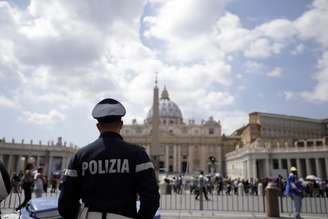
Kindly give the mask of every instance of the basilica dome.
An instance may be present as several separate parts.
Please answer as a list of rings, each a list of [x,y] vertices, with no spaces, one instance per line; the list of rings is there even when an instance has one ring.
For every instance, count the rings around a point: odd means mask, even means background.
[[[183,119],[181,111],[177,104],[171,100],[170,100],[168,92],[164,86],[164,89],[161,94],[161,97],[159,101],[159,111],[160,123],[165,125],[166,124],[181,124],[183,121]],[[151,123],[153,112],[152,107],[148,112],[146,121]]]

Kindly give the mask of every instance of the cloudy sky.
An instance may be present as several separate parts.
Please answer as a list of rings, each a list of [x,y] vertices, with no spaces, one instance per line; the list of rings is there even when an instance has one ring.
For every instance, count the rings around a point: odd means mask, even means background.
[[[159,86],[161,90],[166,85],[171,97],[181,108],[185,121],[193,117],[198,121],[212,116],[221,121],[226,134],[246,123],[249,113],[253,111],[271,112],[315,118],[328,118],[328,0],[277,0],[273,1],[251,0],[76,0],[69,1],[65,0],[46,1],[42,0],[0,0],[0,137],[5,137],[8,142],[14,137],[18,142],[22,139],[38,141],[56,140],[58,136],[62,136],[64,140],[82,146],[95,139],[98,134],[95,128],[95,122],[90,115],[94,104],[105,97],[114,97],[125,104],[128,112],[124,121],[129,124],[134,117],[141,124],[151,106],[155,72],[159,72]]]

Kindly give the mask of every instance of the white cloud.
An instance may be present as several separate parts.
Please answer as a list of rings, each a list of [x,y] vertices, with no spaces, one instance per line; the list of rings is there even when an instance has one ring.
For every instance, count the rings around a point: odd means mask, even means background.
[[[309,90],[298,92],[298,96],[300,96],[306,100],[311,101],[318,101],[327,102],[328,100],[328,42],[328,32],[325,30],[328,25],[328,1],[321,0],[317,0],[313,2],[312,8],[295,21],[295,25],[299,31],[301,39],[310,40],[314,40],[320,44],[322,52],[320,60],[318,62],[317,67],[318,71],[315,73],[313,78],[317,82],[313,90]]]
[[[326,51],[322,56],[318,63],[318,73],[317,71],[314,77],[317,83],[313,91],[304,91],[300,93],[301,96],[307,100],[312,101],[328,101],[328,51]]]
[[[265,38],[259,38],[250,43],[247,50],[244,51],[244,55],[247,57],[252,58],[259,58],[261,59],[268,58],[273,55],[275,54],[279,54],[284,46],[283,44],[279,43],[273,43],[269,40]]]
[[[298,55],[303,53],[305,48],[304,44],[298,44],[292,51],[291,49],[291,54],[294,55]]]
[[[132,78],[125,77],[129,71],[133,75],[143,74],[145,67],[151,69],[155,61],[151,51],[143,46],[139,38],[139,21],[145,1],[100,1],[94,4],[90,4],[83,1],[68,2],[64,1],[48,2],[33,0],[26,10],[14,11],[7,2],[0,2],[0,16],[7,14],[0,21],[6,23],[8,28],[0,28],[0,36],[5,36],[0,39],[0,76],[9,84],[14,84],[8,92],[25,107],[25,111],[36,109],[42,104],[49,110],[57,107],[64,109],[81,106],[105,96],[125,96],[122,90],[126,89],[126,82]],[[10,79],[14,73],[21,78],[21,85],[15,78]],[[56,114],[52,113],[48,118],[53,118]]]
[[[285,98],[287,101],[292,99],[295,98],[295,93],[288,91],[284,91],[283,94]]]
[[[290,21],[285,19],[277,19],[263,24],[256,28],[256,31],[260,31],[261,32],[267,37],[275,41],[282,42],[290,41],[293,37],[297,35],[297,29],[296,29],[294,24]]]
[[[210,0],[205,2],[197,0],[180,1],[170,0],[141,0],[131,1],[102,0],[95,2],[81,0],[73,1],[60,0],[55,1],[32,0],[27,9],[14,9],[6,2],[0,2],[0,73],[1,85],[4,91],[0,98],[0,106],[13,107],[16,103],[20,103],[19,113],[24,115],[23,119],[31,123],[54,125],[66,118],[71,111],[85,113],[93,104],[105,97],[111,96],[121,100],[129,109],[127,119],[136,117],[142,120],[151,104],[154,74],[157,70],[160,74],[160,85],[166,84],[175,101],[183,108],[184,114],[189,117],[205,118],[209,115],[226,116],[232,119],[223,124],[230,127],[235,116],[239,122],[247,116],[244,112],[221,113],[225,108],[236,104],[236,98],[231,90],[243,90],[245,86],[235,83],[234,78],[248,77],[248,74],[234,74],[232,64],[241,60],[247,60],[241,64],[247,73],[266,73],[265,60],[281,54],[290,45],[299,45],[290,52],[296,55],[304,51],[303,40],[315,40],[326,50],[328,43],[325,29],[327,25],[326,1],[314,1],[311,9],[297,20],[276,19],[253,28],[245,28],[237,15],[225,11],[225,1]],[[326,57],[322,56],[315,79],[318,85],[311,91],[302,92],[303,98],[326,101]],[[282,70],[277,68],[267,75],[276,76],[282,75]],[[142,19],[145,7],[147,3],[152,11]],[[199,112],[194,112],[195,105],[199,106]]]
[[[156,14],[149,17],[144,18],[144,21],[146,28],[144,35],[149,41],[158,40],[162,42],[162,46],[154,46],[153,49],[162,54],[162,58],[168,62],[172,63],[181,62],[187,63],[194,62],[221,60],[224,58],[224,54],[219,50],[215,44],[214,26],[218,18],[223,15],[225,1],[208,0],[205,4],[198,0],[179,1],[169,0],[170,1],[155,2]]]
[[[246,73],[253,74],[263,74],[263,73],[265,69],[265,65],[262,63],[257,62],[253,61],[247,61],[244,65],[245,71]]]
[[[211,31],[211,29],[217,20],[224,12],[224,5],[226,1],[208,0],[205,5],[202,1],[197,0],[179,1],[169,0],[167,1],[163,1],[159,4],[155,5],[157,6],[156,10],[157,14],[150,18],[146,18],[149,28],[147,32],[148,36],[156,37],[162,39],[172,42],[178,39],[187,39],[189,40]]]
[[[216,27],[215,32],[216,30],[216,42],[217,44],[220,48],[221,49],[227,53],[242,51],[242,50],[246,49],[247,44],[253,40],[253,35],[252,35],[250,30],[243,28],[242,28],[239,17],[236,15],[229,13],[227,13],[217,21],[215,27]]]
[[[13,109],[18,108],[18,105],[12,100],[7,97],[6,97],[2,95],[0,95],[0,107],[12,108]]]
[[[279,67],[275,67],[271,72],[267,73],[267,76],[272,77],[281,77],[283,73],[283,70]]]
[[[316,41],[326,48],[327,50],[328,44],[328,31],[327,33],[326,28],[328,25],[328,1],[316,0],[317,1],[313,1],[313,8],[305,13],[299,18],[295,21],[295,25],[298,31],[301,38],[306,40],[307,39],[312,39]]]
[[[227,105],[231,105],[234,101],[234,97],[229,94],[230,93],[222,92],[212,92],[208,93],[205,91],[198,93],[199,99],[198,104],[199,102],[199,108],[206,109],[212,109],[214,104],[217,104],[217,108],[220,107],[226,106]]]
[[[56,110],[52,110],[47,113],[44,114],[40,113],[25,111],[23,113],[23,117],[24,115],[26,121],[33,124],[40,125],[50,125],[55,123],[59,121],[61,121],[65,119],[65,115],[62,113]]]
[[[247,29],[242,26],[238,16],[230,13],[227,13],[217,21],[216,26],[215,39],[216,37],[217,44],[225,53],[242,53],[246,58],[257,59],[266,59],[272,56],[280,54],[281,52],[293,38],[296,33],[296,29],[293,25],[293,23],[287,20],[280,19],[264,24],[253,29]]]
[[[233,111],[219,111],[214,114],[215,116],[215,118],[220,118],[221,120],[221,125],[223,129],[223,133],[227,135],[229,135],[233,133],[233,131],[237,130],[239,128],[248,123],[248,113],[246,112],[235,110]]]

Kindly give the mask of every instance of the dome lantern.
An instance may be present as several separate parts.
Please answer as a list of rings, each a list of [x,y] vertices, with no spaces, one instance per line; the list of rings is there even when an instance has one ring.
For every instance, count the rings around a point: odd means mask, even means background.
[[[164,88],[161,94],[161,99],[163,99],[170,100],[168,91],[167,90],[165,85]]]

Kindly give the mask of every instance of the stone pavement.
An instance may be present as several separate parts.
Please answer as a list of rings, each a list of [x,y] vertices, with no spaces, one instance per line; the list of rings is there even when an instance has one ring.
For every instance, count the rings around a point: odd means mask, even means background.
[[[160,212],[161,216],[161,219],[196,219],[200,218],[205,219],[212,219],[216,218],[217,219],[252,219],[250,218],[267,219],[271,218],[273,217],[268,217],[264,214],[263,213],[235,212],[226,212],[198,211],[178,211],[180,210],[174,211],[170,210],[170,211],[161,210]],[[321,215],[303,215],[301,216],[305,219],[328,219],[328,214],[327,216]],[[292,215],[285,214],[281,214],[279,218],[286,219],[293,219]]]

